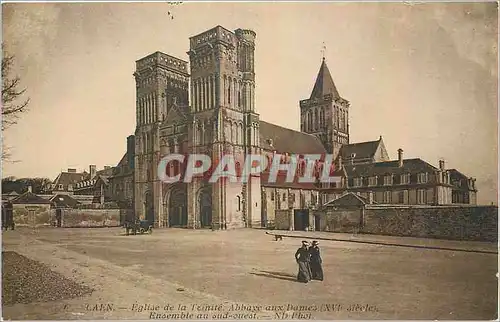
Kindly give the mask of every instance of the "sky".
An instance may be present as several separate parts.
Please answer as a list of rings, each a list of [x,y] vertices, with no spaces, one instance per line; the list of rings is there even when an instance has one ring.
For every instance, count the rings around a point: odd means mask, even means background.
[[[498,20],[496,3],[270,3],[184,3],[177,5],[162,3],[38,3],[2,5],[3,38],[7,51],[16,57],[15,73],[19,75],[30,99],[29,109],[15,126],[3,133],[6,145],[12,147],[13,162],[3,164],[3,176],[55,178],[60,171],[69,168],[86,169],[93,163],[100,169],[107,165],[116,165],[125,152],[127,136],[135,131],[135,85],[133,76],[135,61],[155,51],[161,51],[186,60],[190,37],[219,25],[231,30],[246,28],[256,31],[255,71],[256,75],[256,109],[263,120],[298,130],[300,122],[298,101],[309,97],[321,62],[323,41],[326,46],[325,58],[341,96],[350,101],[350,143],[378,139],[381,134],[391,158],[397,158],[397,148],[403,148],[405,158],[419,157],[436,166],[441,158],[445,160],[447,168],[454,168],[477,179],[479,203],[489,204],[497,201],[498,155]]]

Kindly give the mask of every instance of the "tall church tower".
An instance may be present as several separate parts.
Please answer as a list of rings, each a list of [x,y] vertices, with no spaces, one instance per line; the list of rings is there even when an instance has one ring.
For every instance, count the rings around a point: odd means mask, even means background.
[[[340,96],[334,83],[324,58],[323,59],[310,98],[305,100],[300,100],[301,126],[301,131],[307,133],[317,136],[323,143],[328,153],[333,154],[336,159],[343,144],[349,144],[349,102]]]
[[[157,167],[160,160],[160,128],[162,123],[166,118],[174,105],[188,106],[189,84],[189,78],[187,62],[160,52],[156,52],[137,61],[134,75],[136,83],[136,114],[135,147],[134,200],[136,217],[152,221],[158,226],[158,217],[154,214],[159,214],[162,200],[161,185],[157,172]]]
[[[250,30],[237,29],[234,33],[218,25],[217,27],[190,38],[190,60],[192,85],[191,90],[192,139],[190,143],[192,153],[208,153],[213,160],[220,160],[223,155],[233,155],[237,161],[236,172],[242,171],[245,156],[250,153],[259,153],[259,115],[255,113],[255,84],[254,59],[255,33]],[[209,183],[205,180],[194,181],[188,188],[189,212],[194,216],[189,219],[190,225],[204,226],[204,223],[211,222],[215,228],[223,229],[236,227],[260,225],[260,181],[257,177],[247,183],[241,183],[238,177],[237,182],[222,181],[215,183]]]

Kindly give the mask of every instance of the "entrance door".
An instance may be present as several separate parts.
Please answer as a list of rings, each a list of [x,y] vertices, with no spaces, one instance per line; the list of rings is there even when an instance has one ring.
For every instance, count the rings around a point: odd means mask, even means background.
[[[145,218],[150,224],[154,224],[154,219],[155,221],[154,215],[154,211],[153,196],[151,192],[147,192],[146,194],[145,203]]]
[[[62,225],[62,210],[60,209],[56,209],[56,227],[61,227]]]
[[[304,231],[308,226],[309,228],[309,214],[307,209],[301,209],[299,210],[294,210],[294,230],[300,231]]]
[[[212,225],[212,204],[211,191],[208,189],[206,189],[201,191],[199,196],[200,214],[200,223],[201,227],[211,227]]]
[[[169,204],[168,219],[169,227],[187,227],[188,220],[187,211],[187,201],[185,187],[183,186],[173,188],[170,194]]]
[[[315,231],[320,231],[320,224],[321,220],[320,222],[320,217],[319,215],[315,215]]]

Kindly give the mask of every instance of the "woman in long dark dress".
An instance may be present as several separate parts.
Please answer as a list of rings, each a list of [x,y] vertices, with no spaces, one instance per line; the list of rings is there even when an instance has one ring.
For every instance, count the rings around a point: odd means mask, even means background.
[[[313,241],[312,246],[309,248],[310,258],[311,279],[323,281],[323,276],[322,261],[320,253],[320,250],[318,246],[320,244],[316,241]]]
[[[307,241],[303,241],[301,246],[297,251],[295,255],[295,258],[299,266],[299,270],[297,276],[297,281],[305,283],[308,283],[311,279],[311,273],[309,264],[310,262],[310,254],[308,248],[308,243]]]

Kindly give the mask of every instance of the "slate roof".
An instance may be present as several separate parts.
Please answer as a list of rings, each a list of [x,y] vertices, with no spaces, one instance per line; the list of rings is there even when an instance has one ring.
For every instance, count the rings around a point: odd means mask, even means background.
[[[61,208],[74,208],[81,203],[77,201],[77,200],[68,195],[62,194],[57,194],[50,199],[50,200],[56,207]]]
[[[108,185],[109,181],[109,177],[111,176],[99,175],[98,178],[102,180],[105,185]]]
[[[450,174],[450,181],[452,185],[458,188],[465,189],[465,190],[476,191],[471,187],[469,187],[469,177],[459,171],[455,169],[449,169],[447,170]]]
[[[35,194],[31,192],[27,191],[19,196],[12,200],[11,203],[16,204],[50,204],[52,203],[48,200],[38,196]]]
[[[322,154],[327,152],[320,140],[315,136],[283,127],[263,121],[260,121],[260,143],[262,148],[268,150],[275,150],[280,153],[311,154]],[[272,140],[272,146],[270,140]]]
[[[343,145],[341,148],[339,153],[342,158],[342,160],[346,161],[351,159],[351,155],[355,153],[355,159],[369,159],[373,158],[378,148],[382,138],[378,139],[380,140],[374,141],[369,141],[357,143]]]
[[[81,173],[65,172],[61,172],[54,181],[53,184],[56,184],[55,189],[58,189],[58,184],[62,184],[64,189],[68,189],[67,188],[69,184],[75,185],[78,181],[79,182],[88,178],[88,174],[85,172]]]
[[[311,94],[310,99],[317,98],[321,98],[325,95],[331,94],[333,98],[339,98],[340,96],[334,83],[332,77],[324,59],[321,65],[316,79],[314,87]]]
[[[315,183],[302,183],[298,182],[298,177],[295,177],[292,182],[286,182],[286,176],[279,173],[277,177],[275,182],[269,182],[269,172],[264,172],[260,174],[261,182],[261,186],[266,187],[286,188],[301,189],[318,189],[321,187]]]
[[[343,165],[346,172],[349,177],[365,177],[382,175],[389,174],[403,174],[407,173],[414,174],[428,172],[433,172],[439,170],[437,168],[419,158],[413,159],[403,159],[403,167],[399,167],[398,160],[361,164],[350,165],[346,164]]]

